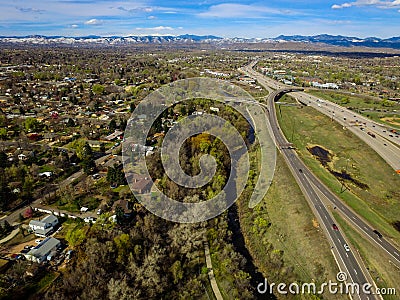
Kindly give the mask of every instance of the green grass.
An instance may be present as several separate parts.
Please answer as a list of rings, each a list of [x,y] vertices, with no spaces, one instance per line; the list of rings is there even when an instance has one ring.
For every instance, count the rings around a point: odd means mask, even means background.
[[[375,152],[357,137],[347,130],[345,130],[339,125],[310,107],[300,108],[281,106],[282,116],[278,114],[280,125],[285,134],[296,146],[298,154],[306,164],[327,186],[373,226],[379,229],[400,244],[400,233],[394,229],[391,223],[400,220],[400,192],[398,188],[400,184],[400,178],[390,166]],[[333,159],[329,166],[336,171],[346,170],[354,178],[368,186],[366,191],[347,181],[346,185],[349,189],[341,193],[341,183],[310,154],[306,146],[320,145],[333,153]]]
[[[39,173],[46,172],[52,172],[56,169],[55,166],[49,165],[44,165],[40,167],[39,172]]]
[[[333,211],[333,215],[337,223],[345,234],[351,244],[358,249],[361,256],[371,276],[379,288],[396,288],[397,296],[386,295],[382,297],[386,300],[394,300],[398,299],[398,291],[400,291],[400,270],[389,262],[391,258],[379,247],[373,243],[370,242],[365,239],[356,231],[337,213]],[[359,256],[356,252],[354,256]]]

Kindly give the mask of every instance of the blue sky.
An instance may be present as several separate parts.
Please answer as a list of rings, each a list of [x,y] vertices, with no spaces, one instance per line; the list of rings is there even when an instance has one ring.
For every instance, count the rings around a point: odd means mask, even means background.
[[[186,33],[203,35],[210,34],[225,37],[274,37],[281,34],[290,35],[298,34],[309,35],[326,33],[365,37],[369,36],[388,37],[400,35],[400,0],[357,0],[346,2],[346,0],[316,1],[295,0],[247,1],[228,0],[224,1],[201,0],[192,2],[187,1],[119,0],[0,0],[0,35],[29,35],[33,34],[78,36],[91,35],[177,35]]]

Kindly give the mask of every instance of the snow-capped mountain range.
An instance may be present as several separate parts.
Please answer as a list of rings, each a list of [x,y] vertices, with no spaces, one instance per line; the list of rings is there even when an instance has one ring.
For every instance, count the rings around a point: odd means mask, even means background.
[[[395,37],[384,39],[373,37],[364,38],[341,36],[335,36],[326,34],[311,36],[294,35],[290,36],[281,35],[275,38],[226,38],[210,35],[202,36],[185,34],[187,35],[171,36],[111,36],[107,37],[97,36],[72,37],[58,36],[44,36],[40,35],[26,36],[0,36],[0,44],[24,44],[47,45],[78,45],[82,44],[89,45],[124,45],[148,43],[160,44],[171,43],[169,44],[179,43],[187,44],[194,43],[226,44],[243,43],[283,43],[288,42],[311,43],[319,43],[337,46],[351,47],[356,46],[379,48],[389,48],[400,49],[400,37]]]

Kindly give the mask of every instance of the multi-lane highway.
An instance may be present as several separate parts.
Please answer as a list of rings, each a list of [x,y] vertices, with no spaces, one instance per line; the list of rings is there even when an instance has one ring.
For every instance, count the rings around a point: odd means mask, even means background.
[[[317,217],[329,240],[340,269],[348,275],[349,282],[356,283],[360,286],[368,282],[363,269],[358,262],[341,232],[337,230],[333,227],[334,221],[323,201],[319,196],[319,192],[312,183],[311,179],[313,176],[308,170],[302,161],[298,157],[293,149],[285,146],[289,144],[279,127],[276,117],[274,102],[274,93],[272,93],[268,100],[268,109],[269,119],[276,143],[284,157],[286,162],[310,205]],[[373,296],[360,293],[360,295],[352,295],[364,299],[373,299]]]
[[[399,251],[390,243],[376,234],[371,227],[360,218],[350,209],[309,171],[305,164],[301,161],[292,147],[288,147],[289,143],[279,128],[276,116],[274,102],[276,95],[281,91],[273,91],[273,89],[279,89],[283,86],[270,79],[263,76],[252,69],[254,63],[246,67],[242,68],[242,71],[253,77],[270,92],[268,99],[268,114],[272,131],[277,145],[283,155],[295,178],[311,206],[319,221],[330,241],[334,251],[333,252],[337,260],[339,267],[348,274],[350,281],[361,285],[368,281],[365,275],[366,271],[357,260],[340,231],[333,225],[334,221],[325,205],[325,201],[330,202],[368,238],[383,248],[387,253],[393,257],[396,264],[400,265],[400,258]],[[360,299],[374,299],[373,295],[360,294]],[[296,92],[298,97],[303,96],[301,92]]]
[[[308,169],[303,162],[299,160],[302,165],[303,172],[309,179],[315,188],[319,190],[322,195],[324,195],[325,199],[331,203],[333,207],[340,211],[345,218],[353,224],[358,231],[371,241],[378,245],[393,258],[392,260],[396,265],[400,267],[400,251],[397,246],[387,240],[383,237],[379,237],[374,231],[375,229],[362,219],[353,211],[338,197],[333,193],[315,176]],[[250,65],[242,69],[249,75],[255,77],[261,85],[262,85],[270,91],[268,106],[269,110],[273,109],[275,110],[273,103],[275,97],[281,90],[274,91],[271,89],[283,86],[271,79],[267,78],[261,74],[253,70],[254,62]],[[281,145],[287,145],[288,142],[279,129],[278,125],[276,122],[277,134],[282,135],[282,140],[280,140]],[[294,92],[295,95],[301,95],[310,96],[306,94],[299,92]],[[271,123],[276,119],[274,115],[270,115]],[[398,148],[392,144],[396,153],[400,152]],[[284,149],[287,151],[294,153],[294,149]],[[294,87],[287,87],[283,89],[288,91]],[[335,107],[340,111],[344,109],[336,105]],[[366,121],[366,123],[371,125],[375,122],[370,121]],[[364,132],[357,128],[356,132]],[[375,139],[370,136],[366,134],[369,139]],[[369,142],[376,146],[370,140]],[[319,108],[318,104],[316,107]]]
[[[331,118],[356,135],[368,145],[376,152],[395,170],[400,170],[400,139],[399,135],[392,132],[384,126],[336,104],[331,102],[322,100],[317,97],[301,92],[297,92],[292,94],[297,100],[307,105],[312,107]]]
[[[346,129],[352,132],[367,144],[377,153],[395,170],[400,170],[400,135],[395,133],[391,132],[389,128],[346,108],[340,106],[329,101],[325,101],[307,93],[303,92],[296,92],[291,94],[299,101],[304,104],[312,107],[336,121]],[[259,81],[261,77],[265,87],[270,93],[274,90],[285,89],[290,89],[291,87],[264,76],[253,69],[257,61],[253,61],[250,65],[243,67],[242,71],[246,72],[250,76],[255,78]]]

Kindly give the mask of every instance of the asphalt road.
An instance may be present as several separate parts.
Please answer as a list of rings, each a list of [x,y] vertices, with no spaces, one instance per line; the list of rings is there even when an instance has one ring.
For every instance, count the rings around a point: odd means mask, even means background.
[[[44,208],[51,210],[55,208],[47,207],[41,204],[43,198],[55,192],[51,192],[46,194],[42,197],[33,201],[28,205],[27,205],[15,210],[5,217],[0,219],[0,223],[2,223],[6,220],[11,224],[18,223],[19,215],[25,211],[28,206]],[[112,150],[106,151],[106,155],[99,158],[95,160],[97,166],[103,165],[108,163],[110,164],[114,162],[118,162],[122,158],[111,156]],[[79,169],[79,171],[73,174],[58,184],[58,189],[71,185],[73,181],[79,178],[83,175],[83,171]],[[88,216],[95,216],[95,213],[88,212]]]
[[[320,99],[312,95],[302,92],[296,92],[291,94],[299,101],[316,109],[339,123],[346,129],[352,132],[362,140],[381,156],[394,170],[400,170],[400,135],[391,132],[390,128],[374,121],[346,108],[340,106],[332,102]],[[257,62],[254,61],[249,65],[241,69],[249,74],[248,75],[258,79],[258,83],[261,77],[264,83],[263,85],[270,93],[274,90],[287,89],[293,88],[292,86],[288,86],[262,75],[252,69]],[[368,132],[372,133],[375,137],[368,134]]]
[[[374,228],[364,221],[339,198],[326,187],[317,177],[312,174],[301,160],[297,158],[298,162],[298,167],[302,169],[303,173],[309,180],[326,198],[336,209],[340,210],[343,216],[349,220],[366,238],[378,245],[393,258],[392,262],[400,268],[400,252],[397,247],[383,237],[381,238],[374,232]],[[251,76],[256,77],[260,84],[266,87],[271,93],[269,98],[273,97],[278,93],[270,88],[281,87],[282,85],[266,77],[252,69],[253,64],[243,68],[243,71],[248,72]],[[289,144],[283,134],[280,130],[278,124],[274,115],[270,115],[270,123],[275,122],[275,129],[274,134],[279,146]],[[367,134],[364,134],[363,138],[367,137],[369,145],[374,145],[375,139],[379,141],[380,137],[373,138]],[[275,111],[275,106],[272,104],[274,100],[269,99],[268,106],[269,112]],[[295,153],[294,149],[283,149],[289,153]],[[340,111],[345,109],[337,105],[334,106]],[[355,129],[356,133],[364,133],[361,129]],[[376,123],[369,121],[365,122],[371,126]],[[395,147],[396,153],[400,151],[394,144],[391,145]],[[302,94],[308,95],[304,93],[294,92],[295,95]],[[285,89],[292,88],[294,87],[285,87]],[[316,108],[320,108],[317,104]],[[335,117],[334,120],[338,120]],[[320,104],[320,102],[315,102]]]
[[[298,157],[294,149],[287,147],[290,145],[281,131],[276,118],[274,100],[276,93],[270,88],[280,88],[279,84],[264,79],[264,76],[254,71],[251,65],[241,69],[249,75],[256,78],[258,82],[271,92],[268,98],[268,115],[272,131],[277,145],[284,157],[291,171],[307,199],[311,207],[316,215],[330,242],[335,257],[340,269],[348,275],[348,282],[358,283],[361,286],[368,282],[367,278],[361,265],[357,260],[351,248],[346,249],[348,244],[341,232],[333,228],[334,220],[326,207],[322,198],[325,196],[329,200],[334,203],[338,202],[337,207],[345,213],[349,214],[350,218],[357,218],[357,216],[351,213],[324,185],[312,174]],[[358,295],[353,295],[353,299],[376,299],[376,295],[368,295],[362,292]],[[357,223],[364,224],[358,217]],[[380,245],[386,240],[382,239]]]

